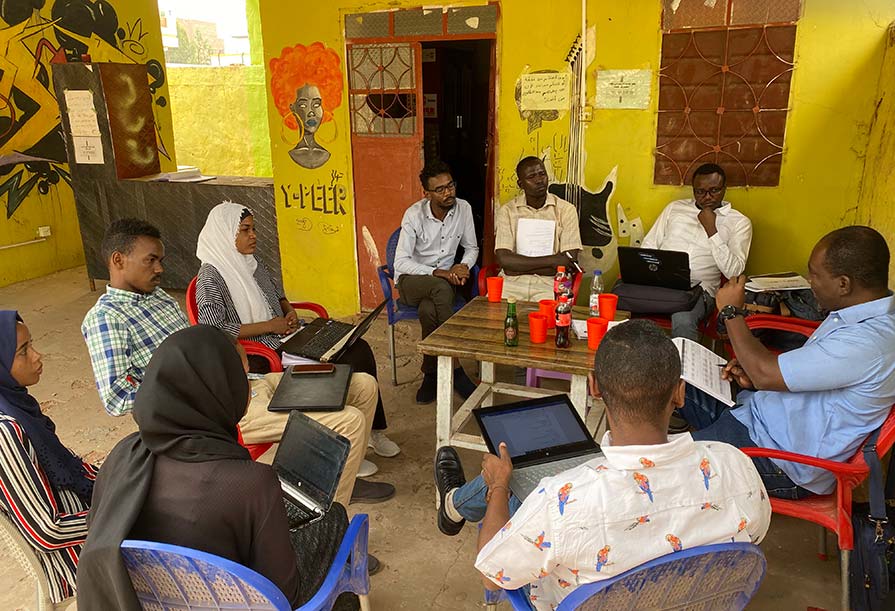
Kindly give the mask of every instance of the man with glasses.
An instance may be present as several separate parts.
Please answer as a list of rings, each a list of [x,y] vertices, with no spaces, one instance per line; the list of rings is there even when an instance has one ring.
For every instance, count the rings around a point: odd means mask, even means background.
[[[743,273],[748,256],[752,237],[751,221],[725,201],[726,177],[724,170],[716,164],[709,163],[698,166],[693,175],[693,198],[673,201],[664,209],[640,246],[646,248],[687,252],[689,256],[691,285],[700,284],[703,289],[702,297],[690,311],[679,312],[672,315],[672,336],[699,340],[698,324],[713,310],[713,301],[723,276],[733,278]]]
[[[395,283],[402,303],[418,308],[422,338],[426,337],[452,316],[456,287],[476,280],[469,275],[479,253],[471,207],[467,201],[456,197],[457,184],[452,177],[450,168],[442,161],[430,161],[419,174],[425,198],[411,205],[404,214],[394,262]],[[430,403],[436,399],[436,357],[426,354],[422,362],[423,381],[416,395],[416,401],[420,404]],[[454,389],[465,399],[474,391],[475,385],[458,364],[454,372]],[[455,263],[458,246],[463,246],[462,262]]]

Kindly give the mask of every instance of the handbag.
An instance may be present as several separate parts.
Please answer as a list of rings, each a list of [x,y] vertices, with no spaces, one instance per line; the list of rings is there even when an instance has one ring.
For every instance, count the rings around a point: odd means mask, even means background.
[[[890,460],[885,486],[883,482],[882,469],[876,445],[880,430],[876,430],[866,441],[863,448],[863,457],[870,470],[869,481],[870,503],[853,503],[852,519],[854,532],[854,547],[849,565],[850,603],[852,611],[881,611],[895,606],[895,553],[895,511],[886,502],[894,497],[895,479],[893,475],[893,460]]]
[[[702,287],[698,285],[688,290],[681,290],[627,283],[620,281],[615,284],[611,292],[619,296],[617,308],[637,314],[671,314],[679,312],[692,310],[703,293]]]

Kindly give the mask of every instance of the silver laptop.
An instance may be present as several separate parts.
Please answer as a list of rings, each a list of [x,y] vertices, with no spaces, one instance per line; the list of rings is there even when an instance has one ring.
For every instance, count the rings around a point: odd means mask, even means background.
[[[514,470],[510,486],[512,492],[521,500],[528,496],[544,477],[553,476],[601,455],[599,446],[588,431],[567,395],[563,394],[473,410],[486,444],[492,453],[498,454],[499,443],[505,442],[513,463]]]

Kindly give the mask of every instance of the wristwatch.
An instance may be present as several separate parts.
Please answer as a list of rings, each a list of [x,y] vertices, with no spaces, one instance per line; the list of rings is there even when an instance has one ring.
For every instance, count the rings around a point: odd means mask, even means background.
[[[725,322],[729,320],[738,316],[745,317],[748,312],[744,309],[738,308],[731,304],[725,306],[720,310],[719,315],[719,319]]]

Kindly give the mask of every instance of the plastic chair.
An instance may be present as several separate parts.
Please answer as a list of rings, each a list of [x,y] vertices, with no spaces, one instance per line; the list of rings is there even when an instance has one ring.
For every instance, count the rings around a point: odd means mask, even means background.
[[[666,555],[652,560],[612,578],[579,586],[561,602],[556,611],[582,611],[586,609],[649,609],[658,611],[675,609],[700,610],[742,610],[756,593],[765,574],[766,560],[759,547],[750,543],[739,542],[701,546]],[[533,609],[522,589],[506,592],[507,597],[515,611],[529,611]]]
[[[764,448],[741,448],[744,453],[751,457],[763,457],[819,467],[832,473],[836,479],[836,486],[833,493],[826,495],[818,495],[798,500],[793,500],[770,497],[772,512],[809,521],[821,526],[818,553],[819,559],[826,560],[826,539],[824,527],[837,534],[840,558],[842,609],[849,610],[849,565],[850,553],[854,548],[854,534],[852,522],[852,492],[869,476],[869,468],[863,460],[863,444],[848,461],[843,463],[784,451]],[[876,446],[878,455],[882,457],[895,445],[895,405],[881,427]]]
[[[284,611],[293,609],[285,595],[268,579],[256,572],[233,561],[201,551],[163,543],[135,540],[124,540],[121,546],[121,552],[142,609],[188,610],[209,609]],[[349,591],[358,594],[362,611],[369,611],[369,578],[367,567],[368,515],[359,513],[352,520],[322,586],[312,598],[298,609],[302,611],[319,611],[330,610],[339,594]]]
[[[50,583],[36,551],[21,533],[15,523],[9,518],[5,512],[0,511],[0,542],[10,555],[12,555],[29,576],[36,581],[36,608],[40,611],[51,611],[64,609],[77,601],[74,596],[58,603],[53,603],[50,593]]]
[[[753,331],[766,329],[797,333],[805,336],[806,338],[811,336],[820,325],[822,321],[815,321],[793,317],[770,314],[753,314],[744,319],[749,329]],[[725,350],[730,358],[735,356],[731,343],[725,343]],[[780,352],[770,348],[775,354]]]
[[[401,230],[399,226],[390,236],[386,248],[386,264],[377,268],[378,275],[384,298],[387,302],[385,310],[387,314],[388,324],[390,358],[393,384],[398,386],[394,325],[403,320],[418,320],[418,313],[417,308],[403,304],[400,300],[394,297],[394,261]],[[463,307],[466,301],[461,295],[457,294],[454,306],[455,312]],[[479,266],[475,264],[470,272],[470,278],[477,278],[479,274]],[[478,284],[472,284],[472,297],[479,296]]]

